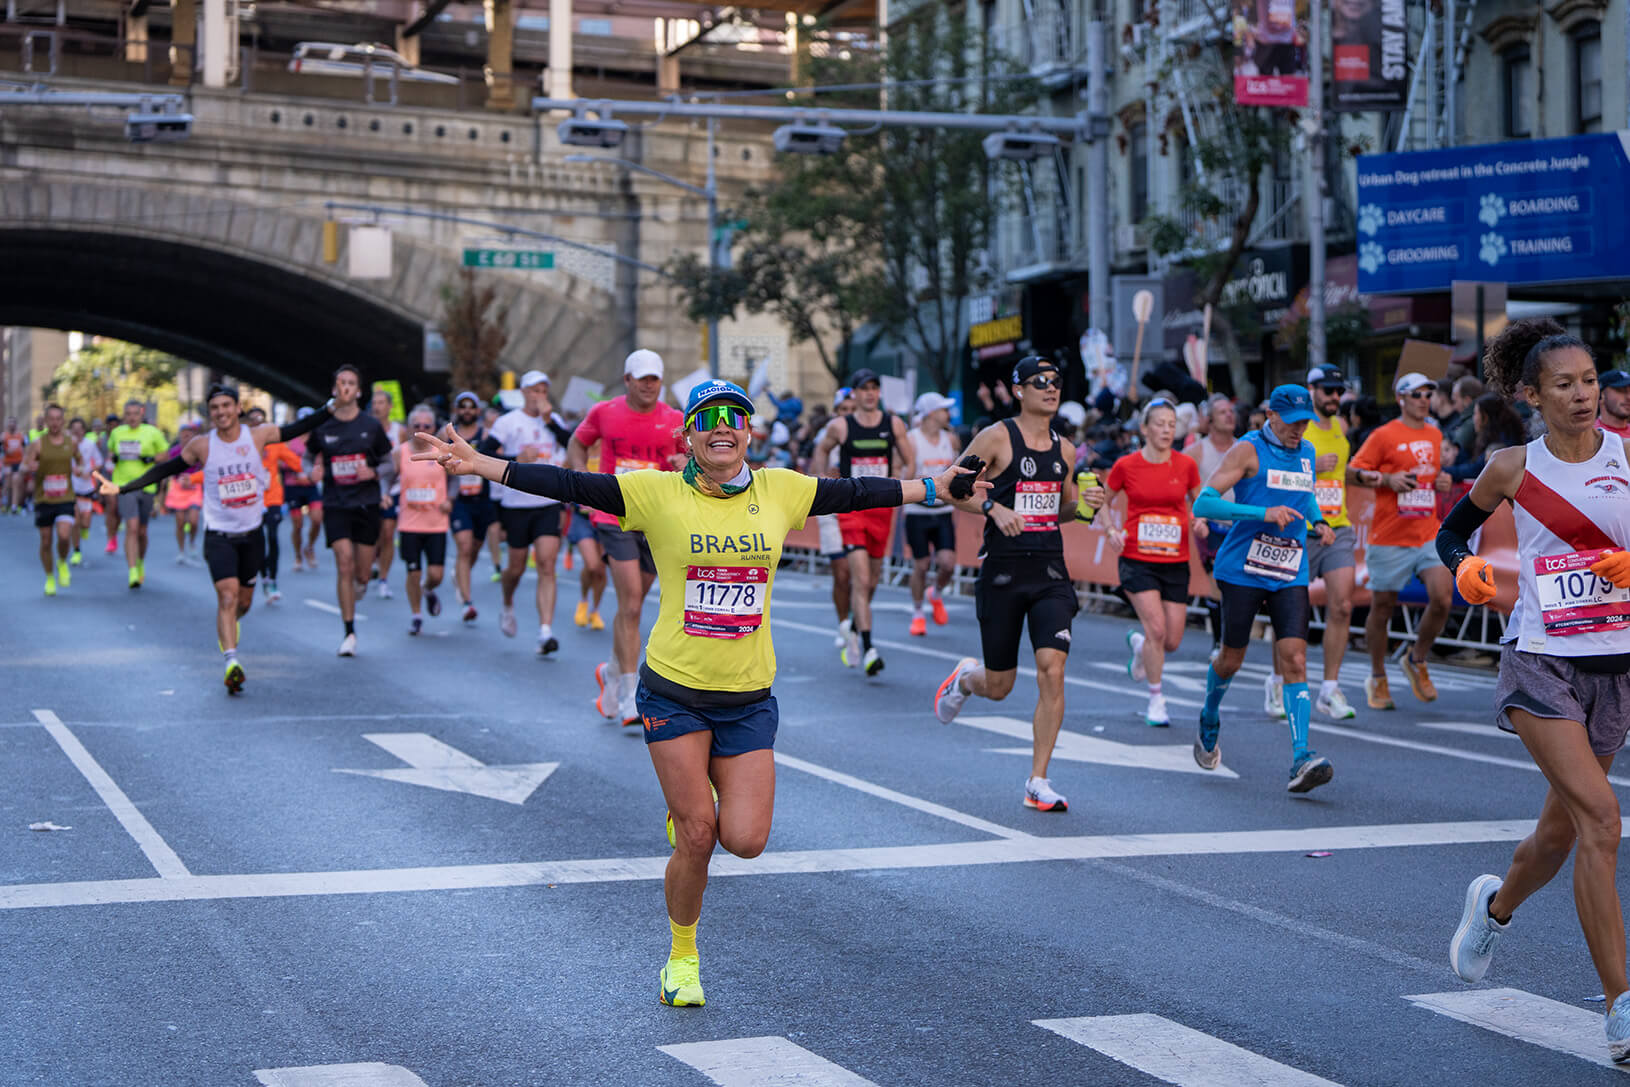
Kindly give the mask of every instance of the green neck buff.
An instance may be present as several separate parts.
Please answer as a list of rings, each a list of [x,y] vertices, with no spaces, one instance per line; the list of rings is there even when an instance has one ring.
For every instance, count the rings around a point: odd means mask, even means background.
[[[744,464],[742,471],[733,482],[719,483],[705,476],[693,455],[688,461],[682,473],[684,481],[700,492],[713,497],[730,497],[741,493],[748,489],[751,478],[750,473]]]

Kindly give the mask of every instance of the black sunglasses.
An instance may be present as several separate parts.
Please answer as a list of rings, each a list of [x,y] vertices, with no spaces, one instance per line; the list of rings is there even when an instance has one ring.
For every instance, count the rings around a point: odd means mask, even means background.
[[[1061,380],[1056,377],[1044,374],[1029,379],[1021,384],[1040,390],[1057,387],[1061,387]]]
[[[1319,390],[1324,393],[1333,395],[1342,393],[1346,391],[1346,386],[1343,384],[1323,384],[1318,386]]]

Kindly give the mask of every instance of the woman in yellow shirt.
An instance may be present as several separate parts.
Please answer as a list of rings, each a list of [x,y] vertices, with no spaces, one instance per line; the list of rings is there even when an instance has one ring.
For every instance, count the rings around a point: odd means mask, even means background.
[[[659,611],[640,670],[637,701],[651,758],[669,809],[673,856],[666,870],[664,888],[672,938],[670,956],[660,975],[659,1000],[668,1005],[703,1005],[695,934],[714,843],[743,858],[755,857],[765,848],[773,814],[775,775],[772,748],[778,722],[778,707],[770,689],[777,669],[769,624],[769,601],[785,537],[810,516],[933,501],[940,491],[962,497],[990,487],[962,468],[950,466],[936,479],[816,478],[785,469],[748,470],[746,460],[753,403],[741,387],[715,379],[699,385],[688,398],[683,433],[691,457],[683,472],[640,470],[617,475],[573,471],[544,463],[523,464],[477,453],[449,427],[444,439],[417,434],[433,448],[413,459],[436,459],[450,474],[475,474],[509,488],[600,509],[618,517],[621,530],[644,532],[656,564],[661,587]]]

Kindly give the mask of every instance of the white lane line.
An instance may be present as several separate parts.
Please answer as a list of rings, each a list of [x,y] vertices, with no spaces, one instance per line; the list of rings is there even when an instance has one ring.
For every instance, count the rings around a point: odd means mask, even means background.
[[[306,606],[338,616],[342,615],[341,609],[335,604],[313,598],[305,598],[304,602]],[[359,621],[366,621],[368,616],[354,612],[354,620]]]
[[[427,1087],[426,1082],[405,1067],[375,1062],[255,1070],[253,1074],[263,1087]]]
[[[1516,734],[1499,728],[1491,722],[1481,722],[1421,721],[1416,723],[1417,727],[1433,730],[1465,734],[1482,737],[1497,736],[1512,740],[1521,740]]]
[[[1031,1021],[1035,1024],[1165,1082],[1185,1087],[1340,1087],[1332,1081],[1280,1063],[1207,1034],[1151,1013]]]
[[[1515,989],[1498,988],[1411,995],[1403,998],[1418,1007],[1531,1044],[1568,1054],[1598,1065],[1630,1072],[1630,1065],[1615,1065],[1610,1059],[1603,1027],[1604,1019],[1602,1014]]]
[[[1537,765],[1530,760],[1491,755],[1400,738],[1368,733],[1345,727],[1318,723],[1311,723],[1310,730],[1366,741],[1377,744],[1448,756],[1471,761],[1535,772],[1539,772]],[[1609,782],[1618,785],[1630,785],[1630,778],[1608,776]]]
[[[1247,831],[1020,838],[920,845],[775,852],[748,861],[723,853],[714,855],[709,875],[722,877],[918,869],[1112,858],[1353,850],[1519,841],[1534,829],[1534,820],[1402,824]],[[121,903],[450,890],[556,884],[656,881],[662,879],[671,855],[342,871],[191,876],[184,879],[147,879],[0,885],[0,909]]]
[[[873,1082],[855,1074],[782,1037],[769,1036],[657,1046],[660,1051],[692,1067],[722,1087],[876,1087]]]
[[[191,873],[176,854],[82,744],[51,709],[36,709],[31,712],[86,779],[115,817],[135,841],[163,879],[190,878]]]
[[[1012,839],[1033,837],[1027,833],[987,821],[938,804],[874,784],[853,776],[817,765],[778,751],[774,754],[776,765],[783,765],[866,794],[1003,838]]]
[[[1128,744],[1060,729],[1052,758],[1121,767],[1197,774],[1219,779],[1236,779],[1238,774],[1224,766],[1209,771],[1197,766],[1192,753],[1192,744]],[[961,715],[955,724],[977,728],[1031,743],[1033,736],[1032,722],[1003,716]],[[1031,758],[1032,748],[1027,747],[986,749],[997,753]]]

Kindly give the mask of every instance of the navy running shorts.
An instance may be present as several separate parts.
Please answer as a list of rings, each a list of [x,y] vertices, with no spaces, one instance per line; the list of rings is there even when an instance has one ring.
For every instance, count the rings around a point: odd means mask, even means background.
[[[642,719],[647,744],[673,739],[693,732],[708,730],[712,732],[711,757],[730,757],[758,750],[772,750],[779,722],[778,703],[773,695],[743,706],[695,708],[652,692],[642,681],[636,690],[636,704]]]

